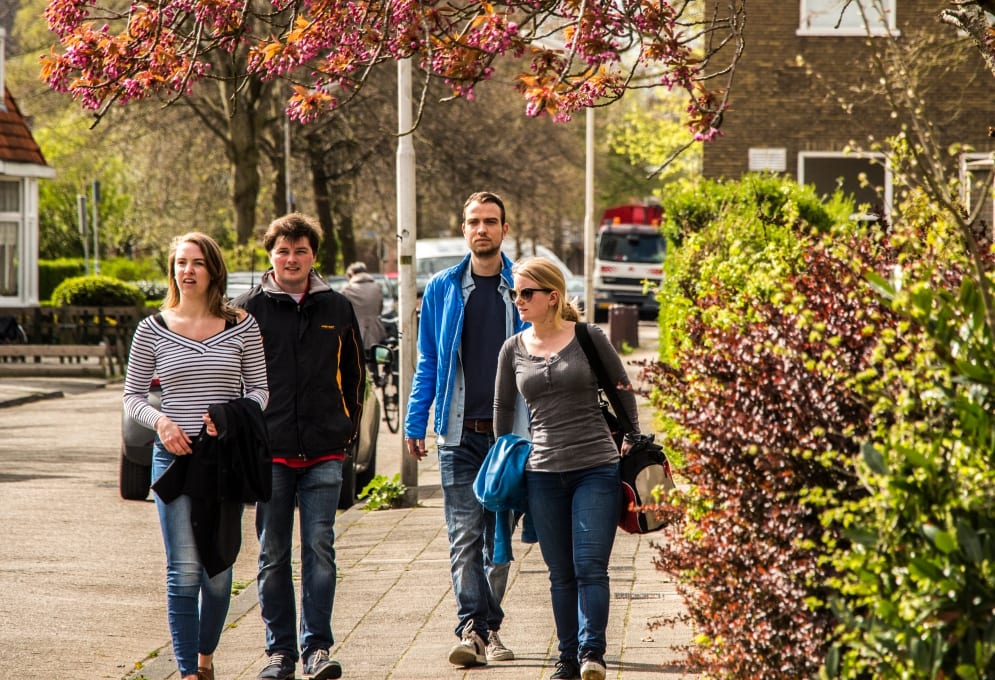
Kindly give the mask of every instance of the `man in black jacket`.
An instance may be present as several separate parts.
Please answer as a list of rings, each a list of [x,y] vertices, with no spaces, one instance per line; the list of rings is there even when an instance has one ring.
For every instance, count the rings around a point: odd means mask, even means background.
[[[256,504],[256,524],[260,547],[258,586],[261,614],[266,626],[267,664],[257,676],[260,680],[289,680],[295,677],[296,660],[303,658],[303,672],[313,680],[341,678],[342,666],[328,655],[334,642],[331,623],[336,577],[333,527],[342,483],[343,460],[358,434],[365,381],[362,339],[353,308],[346,298],[333,290],[312,270],[321,230],[314,220],[297,212],[275,219],[263,238],[273,268],[264,273],[259,284],[235,300],[256,318],[262,332],[270,385],[270,401],[265,413],[270,439],[273,475],[272,496],[268,502]],[[299,641],[291,560],[295,500],[300,510],[302,598]]]

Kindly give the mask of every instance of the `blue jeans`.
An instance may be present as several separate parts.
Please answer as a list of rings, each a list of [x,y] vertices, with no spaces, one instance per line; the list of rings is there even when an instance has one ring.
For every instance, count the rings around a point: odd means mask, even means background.
[[[273,475],[272,496],[268,502],[256,504],[256,528],[260,546],[258,578],[258,590],[261,614],[266,627],[266,654],[281,652],[295,659],[299,659],[296,618],[296,598],[291,561],[292,542],[295,506],[299,508],[300,517],[302,594],[299,645],[305,658],[318,649],[330,650],[334,642],[331,623],[337,576],[334,543],[334,526],[342,482],[342,460],[328,460],[298,470],[278,463],[272,465]]]
[[[181,676],[197,674],[198,654],[213,654],[219,642],[229,607],[232,582],[231,567],[210,579],[201,563],[190,520],[191,502],[187,495],[182,495],[167,504],[155,496],[166,555],[167,612],[176,662]],[[153,448],[152,478],[157,479],[177,456],[167,452],[156,436]]]
[[[619,517],[620,489],[618,463],[562,473],[526,471],[529,511],[533,518],[542,554],[549,570],[551,599],[559,644],[560,658],[576,661],[588,653],[604,656],[610,597],[608,567]]]
[[[461,636],[466,623],[472,619],[476,630],[486,642],[488,630],[499,630],[504,617],[501,604],[506,588],[511,564],[493,564],[495,524],[495,514],[484,509],[477,500],[473,490],[473,483],[487,453],[494,441],[492,434],[463,431],[459,447],[439,447],[439,464],[444,506],[444,512],[450,546],[451,573],[457,606],[458,624],[455,630],[457,636]]]

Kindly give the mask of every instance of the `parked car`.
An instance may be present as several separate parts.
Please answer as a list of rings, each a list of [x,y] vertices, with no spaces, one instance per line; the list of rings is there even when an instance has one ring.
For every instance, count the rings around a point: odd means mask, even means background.
[[[380,404],[375,393],[372,376],[368,376],[360,427],[359,439],[345,459],[343,467],[343,482],[340,494],[339,508],[345,509],[355,503],[357,494],[372,480],[376,473],[376,453],[381,417]],[[122,441],[120,451],[119,489],[121,497],[127,500],[145,500],[150,490],[151,482],[152,446],[155,432],[122,412]],[[158,409],[161,402],[161,388],[157,379],[150,385],[149,402]]]
[[[226,292],[229,299],[233,300],[241,294],[251,289],[260,279],[263,271],[233,271],[228,273],[227,278],[227,287]]]

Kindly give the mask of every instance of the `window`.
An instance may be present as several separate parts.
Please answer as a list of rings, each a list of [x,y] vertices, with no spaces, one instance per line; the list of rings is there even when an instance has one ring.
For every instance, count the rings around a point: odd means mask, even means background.
[[[19,237],[22,219],[21,206],[21,182],[11,181],[0,181],[0,297],[18,296],[19,263]]]
[[[855,36],[897,34],[895,18],[896,14],[896,0],[838,0],[800,0],[800,12],[799,35],[826,36]]]
[[[977,214],[975,226],[976,232],[991,235],[995,226],[995,203],[993,203],[993,192],[995,185],[990,174],[995,163],[995,157],[990,153],[973,152],[960,155],[960,176],[962,200],[969,215]]]
[[[859,211],[870,209],[884,210],[888,215],[892,202],[892,179],[890,169],[886,166],[883,154],[846,154],[835,152],[803,152],[799,154],[798,179],[800,183],[814,186],[817,193],[821,196],[830,196],[838,189],[845,195],[852,196]]]

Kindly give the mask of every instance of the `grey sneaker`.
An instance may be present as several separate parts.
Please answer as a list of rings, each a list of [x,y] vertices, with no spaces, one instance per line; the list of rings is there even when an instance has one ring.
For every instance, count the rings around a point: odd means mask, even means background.
[[[257,676],[257,680],[294,680],[296,663],[294,659],[285,654],[277,652],[269,655],[267,664],[260,672]]]
[[[304,665],[304,674],[312,680],[335,680],[342,677],[342,666],[337,660],[330,658],[328,651],[323,649],[318,649],[311,653],[306,659]]]
[[[514,660],[514,653],[503,644],[496,630],[489,631],[486,647],[486,659],[489,661],[507,661]]]
[[[486,646],[480,635],[473,628],[474,620],[468,620],[463,629],[460,642],[452,648],[449,654],[449,662],[454,665],[466,667],[487,665]]]
[[[582,680],[605,680],[606,676],[606,667],[603,658],[591,654],[583,658],[580,671]]]

